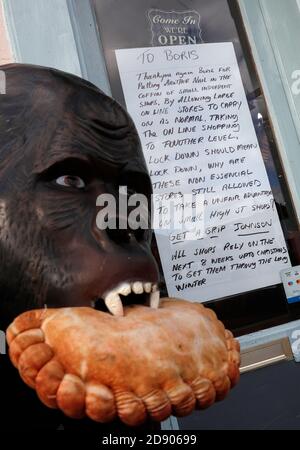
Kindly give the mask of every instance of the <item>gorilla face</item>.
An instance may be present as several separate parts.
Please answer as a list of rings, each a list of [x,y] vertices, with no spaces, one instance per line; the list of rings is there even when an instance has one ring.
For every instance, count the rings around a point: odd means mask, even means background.
[[[119,186],[127,186],[129,192],[141,193],[150,198],[151,186],[137,133],[129,116],[117,103],[90,84],[78,78],[55,70],[23,65],[1,66],[6,73],[7,93],[0,96],[0,281],[1,297],[0,308],[1,326],[6,326],[21,312],[35,308],[73,306],[90,306],[96,302],[104,309],[104,299],[111,312],[122,314],[121,302],[145,302],[148,292],[155,291],[158,278],[157,266],[150,251],[151,232],[124,230],[99,230],[95,220],[100,208],[96,206],[96,198],[103,193],[110,193],[118,197]]]

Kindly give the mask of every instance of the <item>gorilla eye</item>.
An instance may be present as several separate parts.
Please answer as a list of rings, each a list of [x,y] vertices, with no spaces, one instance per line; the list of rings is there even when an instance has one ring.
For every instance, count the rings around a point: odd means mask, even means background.
[[[81,189],[85,188],[86,185],[82,178],[78,177],[80,176],[70,175],[63,175],[65,176],[61,176],[55,180],[56,183],[61,186],[73,188]]]

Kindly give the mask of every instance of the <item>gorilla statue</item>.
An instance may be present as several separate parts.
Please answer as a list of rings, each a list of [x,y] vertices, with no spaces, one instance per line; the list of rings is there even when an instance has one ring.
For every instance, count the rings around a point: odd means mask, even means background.
[[[167,299],[158,309],[148,307],[158,307],[158,269],[150,247],[152,231],[132,228],[99,230],[96,219],[99,208],[95,203],[100,194],[111,193],[118,202],[119,186],[126,186],[129,193],[143,194],[150,201],[152,190],[138,135],[132,120],[119,104],[87,81],[53,69],[27,65],[14,64],[0,67],[6,77],[6,94],[0,96],[0,280],[1,291],[0,316],[1,330],[7,331],[10,356],[2,355],[0,366],[2,417],[2,427],[13,430],[56,429],[97,430],[104,425],[106,431],[144,424],[149,429],[172,414],[187,415],[196,407],[203,408],[224,397],[238,379],[239,353],[238,345],[212,312],[201,305]],[[75,329],[78,337],[76,347],[69,337]],[[98,378],[103,366],[101,385]]]

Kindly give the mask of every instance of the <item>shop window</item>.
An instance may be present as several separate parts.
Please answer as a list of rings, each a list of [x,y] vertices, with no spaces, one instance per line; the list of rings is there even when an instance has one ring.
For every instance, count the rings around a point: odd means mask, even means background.
[[[298,265],[300,261],[300,242],[298,225],[288,186],[280,159],[272,128],[272,122],[270,118],[245,31],[237,2],[233,0],[193,0],[187,1],[167,0],[162,3],[154,0],[93,0],[101,41],[103,46],[109,78],[113,96],[126,107],[115,50],[120,49],[147,48],[152,46],[232,43],[235,53],[252,120],[272,191],[282,230],[288,251],[291,265]],[[266,283],[262,288],[239,292],[224,298],[219,294],[205,303],[215,310],[221,320],[238,335],[245,334],[294,320],[300,318],[300,304],[288,305],[280,279],[275,284]],[[158,248],[154,238],[153,250],[159,262],[160,261]],[[167,294],[163,272],[161,267],[162,284],[164,293]],[[239,272],[236,272],[236,279],[231,275],[232,284],[238,281]],[[253,239],[261,245],[258,237]],[[269,264],[273,265],[274,261],[271,257]],[[198,292],[201,298],[201,287]],[[276,264],[273,270],[278,270]],[[225,255],[219,254],[220,258]]]

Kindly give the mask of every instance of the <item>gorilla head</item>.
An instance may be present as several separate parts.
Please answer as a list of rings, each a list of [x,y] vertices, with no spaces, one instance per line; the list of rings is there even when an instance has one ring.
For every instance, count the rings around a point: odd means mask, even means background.
[[[150,252],[150,233],[130,230],[99,230],[96,224],[96,216],[100,209],[96,205],[96,198],[103,193],[110,193],[117,197],[120,186],[128,186],[129,192],[144,193],[149,199],[151,192],[151,185],[142,153],[139,139],[133,123],[126,112],[114,101],[91,84],[76,77],[55,70],[32,66],[15,64],[1,67],[6,75],[6,95],[0,95],[0,279],[1,297],[0,308],[1,326],[5,327],[21,312],[36,308],[66,306],[89,306],[98,299],[110,298],[111,310],[120,306],[120,302],[131,291],[144,294],[128,301],[140,302],[145,300],[146,292],[154,291],[158,276],[157,266]]]

